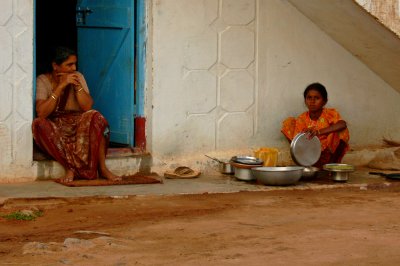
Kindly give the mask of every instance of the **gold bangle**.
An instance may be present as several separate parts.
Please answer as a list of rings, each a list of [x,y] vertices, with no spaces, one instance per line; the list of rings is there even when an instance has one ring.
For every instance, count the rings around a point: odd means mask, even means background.
[[[57,100],[57,96],[53,93],[51,96],[51,98],[54,98],[52,99]]]
[[[76,92],[78,93],[83,90],[83,89],[82,85]]]

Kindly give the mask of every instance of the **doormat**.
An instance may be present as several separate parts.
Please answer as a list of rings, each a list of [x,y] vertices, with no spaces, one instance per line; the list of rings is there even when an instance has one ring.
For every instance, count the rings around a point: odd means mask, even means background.
[[[143,184],[152,184],[163,183],[161,178],[156,174],[153,173],[149,174],[138,174],[138,173],[133,175],[123,176],[121,181],[114,181],[106,179],[96,179],[92,180],[78,179],[71,182],[63,182],[59,179],[53,180],[56,182],[63,185],[70,187],[96,186],[105,186],[120,185]]]

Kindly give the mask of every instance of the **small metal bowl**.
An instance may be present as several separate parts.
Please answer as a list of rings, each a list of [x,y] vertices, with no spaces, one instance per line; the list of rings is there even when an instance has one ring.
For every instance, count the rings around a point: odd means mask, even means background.
[[[255,180],[255,177],[254,177],[250,168],[242,168],[234,167],[234,176],[239,180],[246,181],[250,181]]]
[[[232,161],[230,162],[233,167],[234,171],[234,175],[238,180],[247,181],[251,181],[256,179],[251,170],[252,168],[257,167],[261,167],[262,165],[263,164],[257,165],[252,165],[237,163]]]
[[[234,174],[234,170],[232,164],[231,166],[230,162],[220,161],[219,165],[219,169],[222,174]]]
[[[311,178],[316,176],[319,170],[319,168],[311,166],[307,167],[305,167],[302,172],[302,178]]]
[[[346,182],[348,180],[349,174],[355,170],[354,165],[336,163],[333,163],[329,164],[325,164],[322,169],[332,172],[334,181],[342,182]]]

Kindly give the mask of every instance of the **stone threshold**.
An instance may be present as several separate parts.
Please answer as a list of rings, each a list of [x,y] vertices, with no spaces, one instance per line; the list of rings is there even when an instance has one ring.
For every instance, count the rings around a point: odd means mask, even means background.
[[[118,175],[131,175],[140,172],[145,173],[150,172],[152,163],[152,158],[150,153],[136,148],[109,148],[107,152],[106,163],[109,169],[114,173]],[[34,148],[33,159],[33,165],[35,173],[35,180],[46,180],[61,177],[65,174],[63,167],[57,162],[45,154]]]
[[[131,157],[135,157],[150,156],[150,153],[139,148],[134,147],[132,148],[108,148],[106,158],[109,159],[114,158]],[[33,161],[42,161],[53,160],[52,158],[42,152],[36,147],[34,145],[33,154]]]

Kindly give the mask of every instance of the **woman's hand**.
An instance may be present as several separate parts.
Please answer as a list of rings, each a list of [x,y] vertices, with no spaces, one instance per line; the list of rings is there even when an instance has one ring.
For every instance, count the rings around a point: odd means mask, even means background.
[[[317,136],[321,133],[320,132],[316,127],[310,127],[305,129],[301,132],[308,134],[308,138],[311,139],[315,136]]]
[[[93,104],[93,100],[90,95],[85,89],[86,88],[83,88],[87,86],[85,81],[82,75],[77,73],[76,78],[76,83],[72,83],[74,84],[74,89],[76,98],[80,107],[83,111],[87,111],[91,109]]]
[[[310,139],[315,136],[321,136],[319,135],[329,134],[333,132],[337,132],[343,130],[347,128],[347,123],[343,120],[339,120],[338,122],[329,126],[325,128],[318,129],[315,127],[311,127],[304,130],[303,131],[304,133],[308,133]]]
[[[62,90],[70,84],[73,84],[74,86],[79,87],[81,86],[79,79],[79,75],[74,72],[72,73],[58,73],[57,76],[59,77],[59,81],[58,86],[62,87]]]

